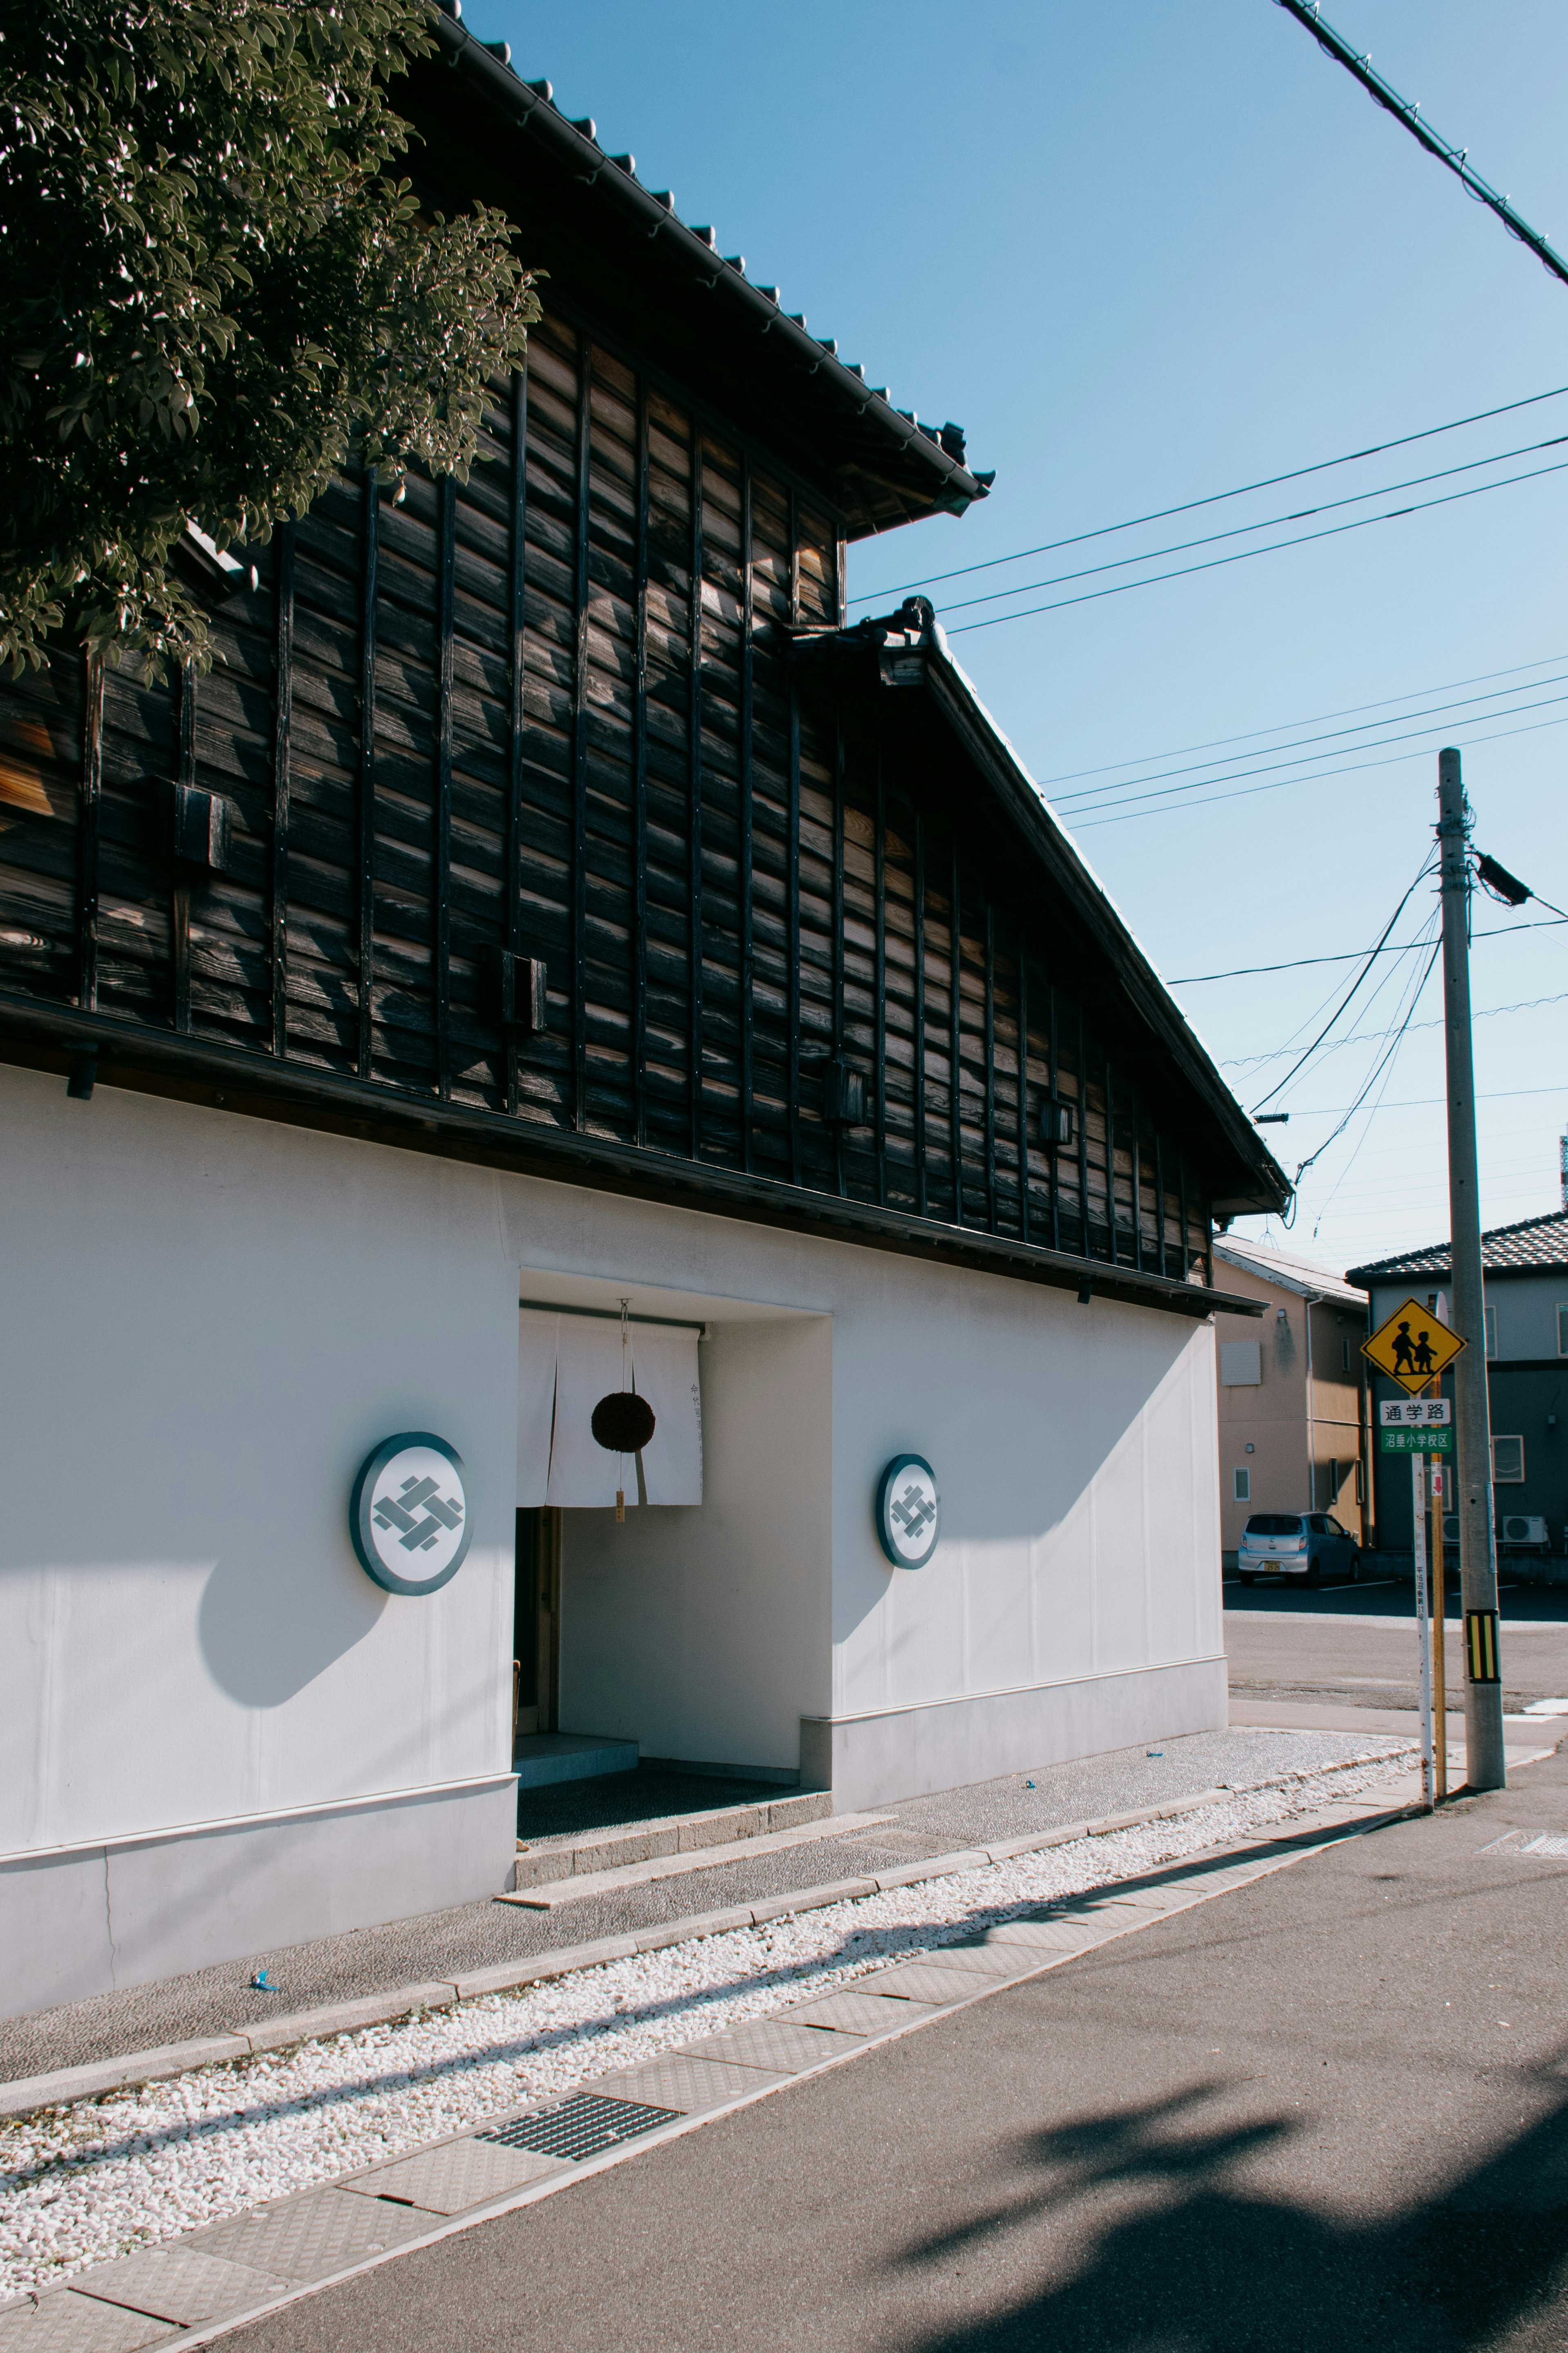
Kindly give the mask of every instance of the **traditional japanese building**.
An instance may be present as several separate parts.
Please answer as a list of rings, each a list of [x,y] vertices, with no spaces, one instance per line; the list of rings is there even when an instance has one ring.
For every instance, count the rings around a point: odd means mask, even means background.
[[[266,547],[204,557],[219,658],[209,674],[159,681],[68,656],[0,691],[0,1131],[7,1512],[0,1542],[0,1949],[12,2011],[503,1889],[512,1862],[518,1744],[567,1735],[824,1789],[843,1808],[1225,1721],[1214,1348],[1215,1275],[1213,1219],[1285,1206],[1286,1181],[920,604],[847,626],[847,543],[981,499],[960,430],[902,412],[551,100],[451,21],[409,95],[430,199],[505,203],[549,275],[526,373],[498,388],[470,481],[411,480],[404,502],[350,475]]]

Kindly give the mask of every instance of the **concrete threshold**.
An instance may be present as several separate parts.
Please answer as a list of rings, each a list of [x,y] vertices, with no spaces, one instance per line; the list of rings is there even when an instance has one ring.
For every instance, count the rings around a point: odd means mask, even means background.
[[[571,1876],[530,1880],[523,1873],[539,1863],[559,1869],[562,1854],[520,1853],[512,1892],[502,1894],[495,1900],[524,1907],[548,1910],[616,1889],[711,1869],[830,1837],[848,1836],[894,1819],[885,1812],[835,1816],[826,1830],[822,1813],[789,1828],[745,1830],[717,1843],[700,1836],[652,1845],[641,1858],[616,1862],[611,1867],[595,1869],[587,1861],[593,1848],[573,1850]],[[744,1810],[757,1815],[784,1814],[785,1806]],[[605,1847],[637,1846],[639,1839],[605,1840]],[[698,1817],[697,1827],[717,1827],[716,1817]],[[676,1828],[683,1833],[692,1825],[680,1820]],[[811,1805],[813,1799],[785,1803]]]
[[[567,1832],[519,1841],[513,1881],[514,1891],[577,1875],[586,1876],[657,1859],[739,1841],[764,1840],[774,1833],[832,1818],[832,1793],[821,1790],[745,1805],[731,1805],[642,1820],[585,1832]]]

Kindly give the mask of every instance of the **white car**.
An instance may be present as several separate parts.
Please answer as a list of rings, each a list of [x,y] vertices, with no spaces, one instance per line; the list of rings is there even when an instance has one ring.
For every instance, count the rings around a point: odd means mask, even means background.
[[[1317,1587],[1325,1576],[1359,1582],[1362,1558],[1356,1540],[1329,1514],[1318,1513],[1300,1514],[1256,1513],[1247,1519],[1237,1551],[1238,1582],[1248,1588],[1260,1573],[1300,1578],[1307,1586]]]

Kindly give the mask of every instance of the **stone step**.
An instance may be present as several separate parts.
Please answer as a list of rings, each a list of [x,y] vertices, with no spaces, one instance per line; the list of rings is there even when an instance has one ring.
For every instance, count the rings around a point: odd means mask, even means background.
[[[639,1763],[638,1743],[605,1736],[555,1733],[529,1735],[516,1741],[513,1762],[521,1788],[533,1788],[634,1770]]]
[[[600,1831],[567,1833],[519,1842],[513,1887],[520,1890],[764,1836],[830,1818],[833,1809],[830,1791],[803,1793],[746,1805],[723,1807],[643,1820]]]

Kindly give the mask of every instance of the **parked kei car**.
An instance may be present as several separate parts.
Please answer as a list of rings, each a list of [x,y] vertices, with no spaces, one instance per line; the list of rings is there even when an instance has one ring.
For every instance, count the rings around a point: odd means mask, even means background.
[[[1238,1547],[1237,1565],[1239,1583],[1250,1587],[1260,1573],[1300,1577],[1309,1586],[1317,1587],[1325,1577],[1358,1582],[1361,1575],[1361,1553],[1356,1541],[1331,1515],[1324,1513],[1303,1514],[1255,1513],[1247,1519]]]

